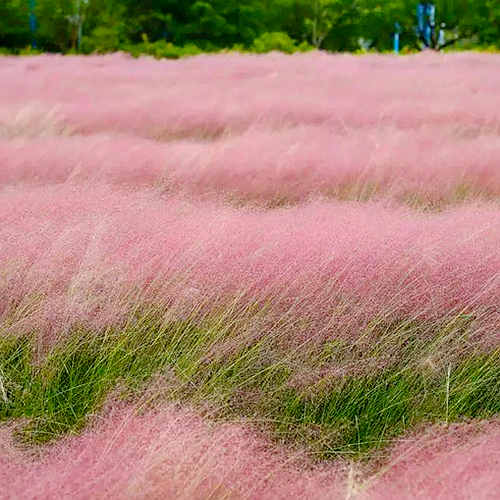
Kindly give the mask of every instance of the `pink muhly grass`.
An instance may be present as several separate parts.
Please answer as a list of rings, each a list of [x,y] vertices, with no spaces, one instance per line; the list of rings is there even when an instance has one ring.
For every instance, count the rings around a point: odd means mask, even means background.
[[[498,422],[484,423],[459,424],[439,429],[429,429],[419,435],[404,438],[394,450],[388,463],[364,484],[360,483],[357,490],[366,491],[355,497],[361,500],[380,500],[384,499],[419,500],[477,500],[498,498],[500,494],[500,477],[497,472],[500,465],[499,447],[500,443],[500,433]]]
[[[463,124],[469,129],[498,128],[498,117],[495,111],[500,101],[496,76],[500,62],[494,55],[463,54],[443,55],[427,55],[397,59],[385,56],[354,57],[313,53],[293,57],[279,56],[243,56],[235,54],[219,56],[206,56],[174,62],[146,59],[134,60],[118,54],[110,57],[64,58],[54,56],[20,59],[3,58],[0,80],[0,103],[1,115],[10,119],[31,103],[40,103],[48,110],[57,109],[63,123],[79,133],[108,132],[112,130],[156,137],[163,137],[173,133],[216,135],[227,129],[240,130],[256,124],[274,127],[288,125],[329,123],[341,129],[352,127],[376,127],[382,124],[411,129],[423,125]]]
[[[160,183],[172,188],[204,193],[215,191],[240,199],[263,202],[304,200],[319,195],[365,197],[373,194],[456,202],[465,194],[483,197],[499,196],[500,184],[497,167],[500,156],[497,109],[500,98],[495,78],[499,64],[496,56],[473,54],[433,55],[397,59],[383,56],[356,57],[309,54],[291,57],[226,55],[201,57],[180,61],[133,60],[122,55],[86,58],[47,56],[20,59],[0,58],[0,184],[25,181],[47,183],[86,179],[138,185]]]
[[[233,500],[273,500],[295,498],[316,500],[341,498],[344,487],[340,474],[340,467],[333,466],[320,470],[306,469],[308,461],[299,454],[285,453],[256,435],[244,424],[209,425],[193,414],[171,408],[140,415],[129,409],[114,409],[105,419],[79,437],[70,437],[59,443],[40,450],[38,457],[22,454],[3,436],[0,442],[4,453],[0,459],[0,474],[4,479],[9,473],[9,480],[0,483],[0,498],[17,500],[65,498],[70,499],[147,499],[205,500],[209,498]]]
[[[461,196],[491,197],[500,195],[500,177],[497,166],[500,161],[500,141],[496,136],[486,134],[467,139],[458,139],[456,130],[426,130],[400,131],[396,129],[362,130],[340,133],[325,127],[301,127],[284,131],[249,130],[241,135],[210,141],[183,140],[161,143],[131,136],[109,136],[101,135],[0,140],[0,184],[26,182],[44,184],[94,180],[134,186],[153,185],[172,191],[188,191],[200,194],[221,193],[230,198],[257,202],[300,201],[316,196],[358,197],[381,196],[412,200],[417,197],[424,201],[460,202]]]
[[[454,338],[451,350],[478,340],[498,348],[500,245],[500,211],[494,204],[468,204],[430,215],[387,202],[347,203],[320,201],[324,196],[364,199],[374,196],[423,203],[453,203],[465,198],[490,199],[500,195],[500,175],[498,57],[477,54],[425,55],[410,58],[334,56],[317,53],[294,56],[206,56],[174,62],[121,56],[89,57],[0,58],[0,329],[5,333],[40,332],[41,339],[63,336],[77,326],[94,330],[132,324],[138,314],[157,310],[169,320],[214,317],[235,337],[211,339],[208,325],[206,358],[224,355],[225,348],[279,335],[289,351],[302,348],[308,339],[376,337],[376,327],[400,322],[429,324],[434,334],[458,317],[476,321],[472,337]],[[0,476],[12,478],[0,484],[0,499],[68,498],[224,498],[229,499],[332,498],[496,498],[500,490],[496,479],[498,431],[494,424],[481,438],[443,433],[442,448],[423,439],[396,448],[388,467],[358,483],[353,474],[342,477],[340,464],[315,470],[302,456],[279,451],[244,424],[211,426],[190,412],[167,408],[141,415],[127,409],[116,409],[85,433],[36,452],[22,452],[5,428],[0,435]],[[258,202],[267,205],[309,201],[271,211],[249,206],[237,209],[217,199],[221,193],[226,200]],[[308,385],[307,358],[289,385]],[[430,343],[431,350],[416,354],[432,367],[438,347]],[[364,361],[372,371],[379,367],[378,358],[369,356]],[[327,373],[316,367],[309,374],[313,381]]]
[[[217,203],[191,202],[177,198],[162,197],[152,192],[117,191],[98,185],[5,189],[0,196],[0,239],[9,243],[0,247],[1,277],[1,312],[3,326],[16,324],[16,328],[61,330],[72,324],[108,325],[125,317],[141,304],[217,309],[237,299],[271,305],[297,318],[322,325],[322,330],[338,337],[351,324],[357,327],[376,318],[435,320],[462,313],[484,315],[492,322],[498,320],[500,253],[499,211],[494,207],[467,206],[431,215],[383,204],[317,203],[271,211],[232,208]],[[492,331],[487,337],[495,343]]]
[[[10,479],[0,483],[0,499],[41,500],[56,498],[81,499],[196,499],[258,500],[295,498],[321,500],[369,500],[390,499],[407,500],[450,499],[465,500],[495,498],[500,494],[498,442],[500,436],[497,423],[455,425],[444,428],[435,428],[401,439],[388,458],[363,466],[336,461],[328,465],[314,466],[302,453],[281,450],[255,433],[248,423],[224,424],[211,424],[192,413],[170,407],[145,413],[116,407],[82,434],[36,450],[24,451],[14,443],[6,428],[0,436],[0,475]]]

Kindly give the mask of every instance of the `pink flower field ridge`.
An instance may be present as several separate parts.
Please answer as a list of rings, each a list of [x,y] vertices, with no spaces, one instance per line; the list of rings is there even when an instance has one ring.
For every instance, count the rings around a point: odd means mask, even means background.
[[[367,500],[412,498],[419,499],[435,498],[441,500],[452,498],[463,500],[495,498],[500,491],[498,446],[499,434],[498,423],[487,424],[479,432],[470,426],[456,426],[445,431],[436,428],[417,438],[397,445],[384,472],[359,481],[358,474],[349,473],[347,463],[312,469],[307,457],[298,454],[286,456],[241,425],[210,426],[194,414],[167,407],[142,417],[127,407],[115,409],[99,424],[81,436],[69,438],[45,451],[42,458],[25,456],[13,447],[9,433],[4,431],[0,441],[0,474],[9,481],[0,483],[0,498],[26,500],[62,496],[76,500],[91,499],[204,499],[208,498],[274,500],[292,497],[319,500],[346,500],[352,498]]]
[[[288,304],[300,302],[296,312],[301,315],[310,299],[315,305],[308,314],[320,321],[333,314],[341,298],[357,305],[348,311],[349,317],[370,318],[390,312],[393,316],[438,319],[462,310],[470,313],[488,310],[491,321],[498,317],[498,271],[500,264],[499,210],[493,206],[455,208],[439,214],[422,214],[409,209],[377,203],[361,207],[353,203],[348,204],[319,202],[280,210],[238,209],[211,202],[195,203],[181,198],[164,200],[153,191],[127,192],[109,190],[98,185],[8,188],[0,197],[1,240],[10,242],[0,250],[1,260],[9,271],[2,284],[3,312],[10,319],[13,307],[31,304],[30,327],[57,329],[65,324],[85,323],[104,324],[133,306],[124,302],[129,291],[136,290],[146,303],[152,300],[168,304],[174,289],[178,300],[192,301],[189,290],[197,290],[201,300],[230,302],[242,292],[253,299],[280,301],[283,308]],[[146,295],[153,281],[156,300]]]
[[[166,180],[185,189],[204,192],[217,191],[245,199],[265,201],[277,197],[296,202],[312,196],[367,192],[400,197],[418,196],[452,202],[463,189],[486,197],[498,195],[499,122],[494,101],[500,99],[494,76],[498,63],[494,57],[454,54],[446,57],[427,55],[397,61],[387,57],[361,59],[318,55],[261,58],[252,56],[203,57],[179,62],[136,61],[119,55],[98,60],[90,58],[84,61],[45,56],[43,64],[36,59],[4,60],[1,81],[0,157],[4,166],[0,175],[0,183],[28,181],[61,182],[79,177],[116,182],[149,184]],[[71,73],[75,85],[68,85],[65,70]],[[26,137],[43,137],[26,143]]]

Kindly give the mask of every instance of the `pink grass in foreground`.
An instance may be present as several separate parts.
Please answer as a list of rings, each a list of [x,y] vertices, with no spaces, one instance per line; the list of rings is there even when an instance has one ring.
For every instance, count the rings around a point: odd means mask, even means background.
[[[304,457],[287,455],[274,448],[241,425],[208,426],[198,417],[187,412],[169,409],[139,417],[129,410],[121,411],[115,409],[101,424],[77,438],[70,438],[46,450],[39,459],[29,458],[18,451],[9,440],[7,435],[0,437],[0,477],[10,479],[0,481],[0,499],[33,500],[47,500],[61,497],[69,500],[98,499],[204,500],[211,499],[240,500],[285,500],[292,497],[306,500],[340,498],[341,483],[338,472],[332,467],[329,471],[307,472],[299,467],[305,463]]]
[[[247,424],[227,424],[209,425],[189,412],[168,408],[142,415],[116,408],[102,421],[79,437],[72,437],[30,455],[15,447],[6,429],[0,436],[0,476],[9,480],[0,482],[0,500],[43,500],[62,498],[72,500],[95,499],[126,499],[197,500],[217,499],[234,500],[273,500],[294,498],[317,500],[419,500],[436,499],[477,500],[497,498],[500,493],[500,481],[498,477],[500,433],[496,423],[479,426],[482,432],[476,433],[477,425],[453,426],[447,429],[433,429],[420,436],[412,436],[395,448],[390,457],[369,472],[361,473],[358,467],[341,462],[314,468],[304,455],[281,451],[256,435]]]
[[[476,424],[451,426],[437,431],[431,430],[420,436],[414,436],[395,449],[388,466],[383,468],[379,477],[372,478],[368,484],[373,484],[366,493],[353,497],[359,500],[390,500],[394,499],[423,500],[478,500],[495,499],[500,497],[500,477],[498,473],[500,465],[500,430],[497,422],[479,426]]]
[[[432,320],[463,313],[487,316],[490,323],[498,320],[500,297],[500,211],[493,207],[461,207],[431,216],[384,204],[318,203],[271,211],[232,208],[215,203],[195,202],[159,196],[153,192],[121,192],[102,186],[81,185],[38,188],[8,188],[0,196],[0,240],[7,243],[0,248],[2,323],[20,329],[64,330],[75,322],[103,327],[127,317],[135,306],[151,304],[175,307],[195,313],[201,308],[227,305],[236,299],[274,304],[277,312],[306,320],[328,335],[340,335],[376,318]],[[494,344],[498,341],[493,329],[486,335]]]

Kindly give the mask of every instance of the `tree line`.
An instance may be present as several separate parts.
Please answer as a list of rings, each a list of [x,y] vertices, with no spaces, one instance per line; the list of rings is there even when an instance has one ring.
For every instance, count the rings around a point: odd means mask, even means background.
[[[419,44],[415,31],[417,1],[402,0],[120,0],[0,0],[0,47],[14,51],[34,45],[40,50],[66,52],[102,52],[137,47],[139,51],[159,45],[165,48],[185,47],[193,51],[214,51],[226,48],[262,51],[275,48],[291,51],[302,48],[316,47],[334,51],[390,50],[396,22],[400,27],[402,48],[417,49]],[[487,47],[500,47],[500,0],[435,0],[437,12],[437,23],[445,25],[447,44],[475,45]]]

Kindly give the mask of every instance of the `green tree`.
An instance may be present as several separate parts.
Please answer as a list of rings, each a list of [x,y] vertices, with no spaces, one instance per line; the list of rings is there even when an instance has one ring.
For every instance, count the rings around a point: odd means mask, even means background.
[[[75,5],[74,0],[37,0],[37,5],[36,12],[38,20],[38,27],[37,36],[41,46],[48,50],[57,50],[65,52],[70,49],[73,42],[76,41],[76,28],[70,21],[70,17],[75,15]]]
[[[89,0],[88,5],[81,1],[84,16],[83,35],[85,50],[114,50],[129,43],[141,44],[145,34],[149,42],[163,41],[182,46],[190,43],[207,50],[239,45],[249,49],[254,45],[254,41],[266,33],[284,33],[296,43],[308,40],[318,47],[336,51],[357,49],[359,38],[369,40],[374,49],[387,50],[392,46],[391,36],[396,22],[402,26],[402,45],[417,46],[414,30],[418,0],[164,0]],[[438,25],[446,22],[449,43],[492,45],[500,46],[500,0],[436,0]],[[66,52],[75,47],[80,23],[73,22],[78,11],[77,0],[37,0],[38,31],[37,38],[39,46],[45,50]],[[29,15],[29,0],[0,0],[0,46],[12,49],[23,48],[30,44]]]
[[[29,4],[23,0],[0,0],[0,46],[9,47],[22,47],[26,46],[30,43],[29,20]]]
[[[312,5],[311,16],[305,19],[305,25],[307,30],[310,35],[312,44],[317,48],[321,48],[328,37],[332,38],[333,42],[336,38],[335,48],[342,48],[342,45],[351,46],[354,33],[353,26],[359,17],[359,2],[351,0],[315,0]],[[344,37],[345,43],[339,43],[339,34],[341,34],[340,38]],[[334,30],[336,33],[332,36]]]

